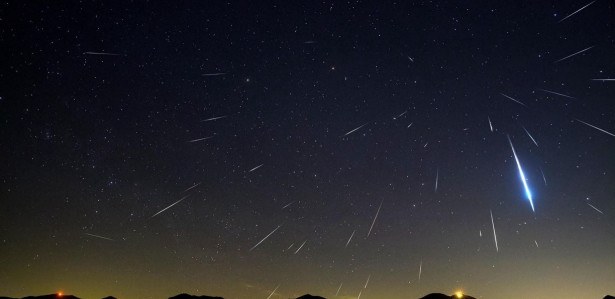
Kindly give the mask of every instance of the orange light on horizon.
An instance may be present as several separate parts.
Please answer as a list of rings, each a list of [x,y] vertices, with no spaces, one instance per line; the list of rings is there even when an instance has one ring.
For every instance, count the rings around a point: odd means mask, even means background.
[[[457,298],[463,298],[463,293],[462,291],[459,291],[455,292],[456,299]]]
[[[59,291],[57,294],[58,297],[62,297],[63,296],[63,292]]]

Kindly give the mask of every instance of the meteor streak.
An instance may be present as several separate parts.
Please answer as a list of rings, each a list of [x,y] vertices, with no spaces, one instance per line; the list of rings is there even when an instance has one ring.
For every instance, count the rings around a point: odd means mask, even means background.
[[[200,183],[197,183],[190,187],[184,190],[183,192],[186,192],[200,185],[202,183],[198,182]]]
[[[523,125],[522,127],[523,129],[533,142],[538,148],[538,143],[536,141],[529,132]]]
[[[220,72],[216,73],[207,73],[201,75],[203,76],[219,76],[228,74],[224,72],[223,72]]]
[[[494,237],[495,246],[496,248],[496,252],[500,252],[499,251],[497,240],[497,237],[495,229],[493,217],[492,212],[490,209],[490,214],[491,218],[492,226]]]
[[[156,213],[150,217],[150,219],[160,214],[170,208],[177,204],[185,199],[191,195],[186,195],[179,200],[170,205]]]
[[[406,127],[409,128],[413,125],[413,122],[411,123]]]
[[[201,120],[201,122],[205,122],[212,121],[220,119],[225,118],[228,116],[226,115],[223,116],[213,117],[203,120]]]
[[[296,254],[300,251],[307,241],[306,239],[294,253],[295,254]]]
[[[400,117],[406,114],[408,111],[407,110],[397,116],[392,118],[394,119],[392,120],[395,120]]]
[[[368,232],[367,237],[369,237],[373,228],[374,225],[376,221],[382,205],[383,201],[382,200],[375,216]]]
[[[343,283],[340,283],[340,286],[339,286],[335,295],[335,296],[339,296],[338,295],[341,289]]]
[[[120,54],[113,53],[99,52],[86,52],[83,54],[92,55],[97,55],[114,56],[120,56]]]
[[[492,123],[489,116],[488,115],[488,120],[490,131],[493,132],[493,128]]]
[[[282,206],[282,210],[283,210],[292,205],[295,201],[294,201],[292,202],[291,202],[287,204],[283,207]]]
[[[574,119],[577,120],[579,122],[580,122],[595,129],[612,136],[615,137],[615,134],[612,133],[600,128],[585,122],[578,119]]]
[[[87,233],[83,233],[86,235],[93,237],[110,241],[115,241],[115,240],[110,238],[98,235]]]
[[[542,175],[544,183],[545,183],[545,187],[547,184],[547,183],[545,175],[542,169],[542,168],[539,167],[539,169]]]
[[[252,172],[258,169],[264,165],[265,164],[261,164],[257,166],[248,171],[248,173]]]
[[[567,16],[559,21],[558,23],[560,23],[574,15],[582,10],[586,8],[595,2],[595,0],[589,3],[572,13]]]
[[[507,135],[508,140],[510,144],[518,169],[520,178],[524,187],[526,194],[527,197],[529,201],[533,212],[535,211],[531,192],[529,188],[527,183],[527,179],[526,179],[520,163],[510,137]]]
[[[348,246],[350,242],[356,231],[355,229],[350,236],[345,246],[346,247]]]
[[[560,62],[567,59],[582,53],[589,50],[595,46],[591,46],[589,47],[584,49],[567,56],[560,59],[554,62],[555,63]]]
[[[420,283],[422,271],[422,261],[421,259],[419,267],[418,280]]]
[[[354,132],[360,129],[368,124],[369,123],[366,123],[352,130],[347,132],[347,133],[342,136],[343,137],[353,133]]]
[[[280,228],[280,225],[279,225],[271,232],[255,245],[248,251],[252,251],[254,249],[269,237],[274,233]]]
[[[214,136],[208,136],[210,137],[206,137],[190,140],[186,142],[192,143],[205,140],[212,138]]]
[[[499,93],[503,96],[513,101],[526,107],[527,107],[527,105],[507,95],[502,93]]]
[[[434,192],[437,192],[438,188],[439,173],[439,169],[437,169],[437,172],[435,181],[435,185]]]
[[[574,97],[570,96],[556,92],[548,90],[542,89],[538,89],[538,90],[549,93],[565,97],[573,99],[577,99]]]
[[[278,289],[280,285],[278,285],[273,291],[266,299],[270,299],[277,290]]]
[[[364,286],[364,289],[366,289],[370,279],[371,275],[371,273],[368,277],[366,282]]]
[[[602,214],[604,214],[603,212],[594,206],[588,203],[586,204],[588,205],[592,208],[598,212]]]
[[[609,81],[615,81],[615,78],[604,78],[600,79],[591,79],[594,81],[600,81],[604,82]]]

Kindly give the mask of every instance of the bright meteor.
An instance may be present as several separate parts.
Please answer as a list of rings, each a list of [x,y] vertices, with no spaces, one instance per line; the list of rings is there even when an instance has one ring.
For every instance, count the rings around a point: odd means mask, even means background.
[[[510,144],[518,169],[520,178],[523,184],[527,198],[530,203],[533,212],[535,212],[532,196],[532,195],[527,183],[527,179],[526,179],[520,163],[510,137],[507,135],[508,140]]]

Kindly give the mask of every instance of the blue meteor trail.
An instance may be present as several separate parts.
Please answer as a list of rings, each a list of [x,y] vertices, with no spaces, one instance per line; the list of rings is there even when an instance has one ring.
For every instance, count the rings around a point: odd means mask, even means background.
[[[530,203],[533,212],[535,212],[532,196],[532,195],[527,183],[527,179],[526,179],[520,163],[510,137],[507,135],[508,140],[510,144],[518,169],[520,178],[523,184],[527,198]]]

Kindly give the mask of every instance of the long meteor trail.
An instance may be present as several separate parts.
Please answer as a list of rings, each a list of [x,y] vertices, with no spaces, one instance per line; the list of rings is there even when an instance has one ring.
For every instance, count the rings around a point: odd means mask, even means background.
[[[281,227],[279,225],[271,232],[255,245],[248,251],[251,251],[261,244],[264,241],[274,233]]]
[[[559,21],[557,22],[560,23],[576,14],[582,10],[593,4],[595,1],[595,0],[589,3],[577,10],[565,17]]]
[[[160,214],[177,204],[185,199],[191,195],[186,195],[177,201],[163,209],[151,216],[150,219]]]
[[[374,225],[378,217],[378,215],[380,211],[383,201],[381,201],[381,202],[378,209],[376,214],[371,225],[367,235],[367,237],[369,237],[373,228]]]
[[[491,219],[493,232],[495,245],[496,249],[496,252],[500,252],[499,251],[497,240],[497,237],[495,229],[493,217],[492,212],[490,209],[490,213]]]
[[[99,235],[87,233],[83,233],[86,235],[97,238],[106,240],[110,241],[114,241],[115,240],[108,237],[106,237]]]
[[[535,212],[532,196],[531,192],[527,183],[527,180],[524,173],[518,158],[510,137],[507,135],[508,140],[512,150],[518,169],[520,178],[524,187],[526,195],[531,206],[533,212]]]
[[[595,129],[612,136],[615,137],[615,134],[612,133],[600,128],[585,122],[578,119],[575,119],[575,120]]]
[[[518,100],[515,99],[505,94],[501,93],[499,93],[503,96],[513,101],[526,107],[527,107],[527,105]]]
[[[577,55],[589,50],[593,48],[595,46],[591,46],[589,47],[584,49],[569,55],[558,60],[553,63],[557,63],[570,58]]]

